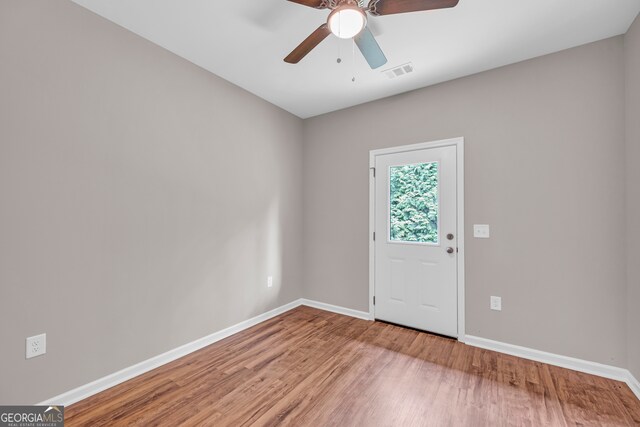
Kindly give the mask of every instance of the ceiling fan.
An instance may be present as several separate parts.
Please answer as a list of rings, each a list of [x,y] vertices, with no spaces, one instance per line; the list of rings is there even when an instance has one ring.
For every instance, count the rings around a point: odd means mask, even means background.
[[[368,6],[364,7],[356,0],[287,0],[292,2],[318,9],[332,9],[326,22],[320,26],[288,55],[284,60],[286,63],[296,64],[302,59],[331,33],[340,38],[346,39],[353,38],[356,44],[371,68],[375,69],[385,64],[387,60],[385,56],[367,25],[367,13],[377,16],[455,7],[459,0],[370,0]]]

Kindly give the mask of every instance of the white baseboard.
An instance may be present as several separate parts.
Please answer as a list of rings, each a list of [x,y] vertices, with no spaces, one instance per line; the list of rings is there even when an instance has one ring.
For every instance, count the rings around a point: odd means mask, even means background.
[[[555,354],[491,340],[474,336],[466,335],[465,340],[465,344],[540,362],[598,376],[624,382],[627,384],[638,398],[640,401],[640,384],[636,378],[626,369],[589,361]]]
[[[301,299],[301,304],[304,305],[322,310],[357,318],[365,320],[373,320],[370,313],[342,307],[320,302],[306,299]]]
[[[166,364],[251,327],[302,305],[362,319],[369,320],[369,313],[359,311],[305,299],[298,299],[287,304],[232,326],[166,352],[74,389],[39,403],[37,405],[59,405],[68,406],[86,398]]]
[[[640,381],[636,378],[629,371],[629,377],[626,383],[638,398],[640,401]]]

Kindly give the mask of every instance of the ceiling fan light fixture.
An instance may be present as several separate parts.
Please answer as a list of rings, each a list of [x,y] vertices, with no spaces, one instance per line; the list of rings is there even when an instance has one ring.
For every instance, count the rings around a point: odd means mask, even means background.
[[[328,23],[330,31],[339,38],[347,39],[352,38],[359,34],[364,28],[366,24],[366,15],[359,7],[350,5],[343,5],[332,11],[328,18]]]

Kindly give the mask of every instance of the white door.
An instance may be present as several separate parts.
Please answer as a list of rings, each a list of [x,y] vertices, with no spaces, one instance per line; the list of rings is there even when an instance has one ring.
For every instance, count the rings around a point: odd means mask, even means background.
[[[447,146],[375,156],[375,318],[394,323],[453,337],[458,336],[457,319],[457,265],[456,146]]]

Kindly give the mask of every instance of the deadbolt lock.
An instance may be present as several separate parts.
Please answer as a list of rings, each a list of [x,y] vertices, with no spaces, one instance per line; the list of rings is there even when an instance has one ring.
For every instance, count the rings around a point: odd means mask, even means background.
[[[446,236],[448,240],[452,240],[454,239],[454,235],[450,233],[448,234],[446,235],[448,236]]]

